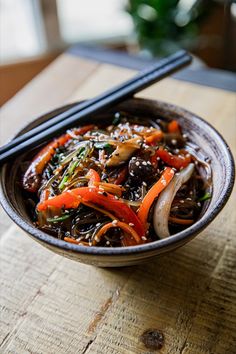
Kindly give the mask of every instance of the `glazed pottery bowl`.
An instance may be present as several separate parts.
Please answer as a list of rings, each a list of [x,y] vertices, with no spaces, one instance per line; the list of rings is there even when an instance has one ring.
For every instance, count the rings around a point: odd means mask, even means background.
[[[109,115],[117,111],[124,111],[130,114],[154,119],[160,117],[166,118],[167,120],[174,119],[178,120],[184,133],[188,135],[189,140],[193,142],[200,147],[202,153],[210,159],[213,173],[212,187],[213,186],[211,199],[198,221],[186,229],[168,238],[145,244],[136,246],[112,248],[96,247],[88,247],[72,244],[56,238],[36,228],[31,220],[24,202],[22,191],[20,187],[21,170],[25,155],[23,155],[3,166],[0,179],[0,198],[2,206],[15,223],[19,226],[30,236],[35,240],[52,251],[68,258],[85,263],[105,267],[113,267],[133,265],[150,260],[151,258],[173,250],[187,243],[208,226],[219,213],[227,201],[232,191],[234,180],[234,162],[229,148],[224,140],[218,132],[205,121],[194,114],[174,105],[162,102],[150,100],[133,98],[125,101],[109,110],[109,114],[103,115],[97,115],[88,119],[84,119],[83,123],[98,122],[102,119],[108,119]],[[19,132],[19,135],[29,130],[58,113],[62,112],[70,106],[66,106],[58,109],[37,119]]]

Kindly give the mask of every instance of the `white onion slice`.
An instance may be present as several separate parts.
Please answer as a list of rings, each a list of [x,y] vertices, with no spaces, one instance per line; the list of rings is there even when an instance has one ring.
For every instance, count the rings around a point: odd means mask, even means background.
[[[168,220],[172,203],[175,196],[180,187],[189,180],[194,170],[194,164],[190,163],[188,166],[175,175],[171,181],[168,185],[161,193],[154,208],[153,221],[154,228],[157,235],[161,238],[165,238],[170,236],[168,225]]]

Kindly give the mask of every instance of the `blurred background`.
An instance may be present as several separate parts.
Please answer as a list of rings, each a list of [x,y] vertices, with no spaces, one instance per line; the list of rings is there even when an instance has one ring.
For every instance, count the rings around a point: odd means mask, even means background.
[[[236,71],[236,0],[110,0],[0,0],[0,105],[5,102],[63,51],[69,47],[79,43],[94,44],[113,49],[117,49],[146,57],[161,57],[176,51],[179,47],[188,49],[205,64],[211,67],[232,71]]]

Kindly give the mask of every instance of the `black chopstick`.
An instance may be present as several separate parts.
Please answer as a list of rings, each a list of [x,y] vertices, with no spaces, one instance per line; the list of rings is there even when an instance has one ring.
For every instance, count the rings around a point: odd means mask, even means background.
[[[176,53],[168,57],[161,60],[157,63],[140,72],[134,77],[124,83],[121,84],[92,99],[83,102],[76,105],[62,113],[61,113],[47,121],[34,128],[20,136],[12,140],[8,143],[0,148],[0,154],[8,150],[39,133],[71,116],[73,114],[75,114],[90,106],[92,104],[98,102],[103,99],[128,86],[136,81],[141,79],[147,74],[160,69],[167,64],[170,64],[180,58],[186,55],[186,52],[183,50],[181,50]]]
[[[180,51],[173,55],[162,60],[156,65],[154,65],[135,76],[135,77],[95,98],[75,106],[74,107],[42,124],[38,127],[33,129],[29,132],[14,140],[0,148],[0,165],[10,159],[45,141],[76,125],[89,115],[96,113],[115,104],[136,93],[187,65],[191,62],[191,56],[184,51]]]
[[[148,73],[150,73],[160,69],[167,64],[170,64],[180,58],[186,55],[186,51],[181,50],[176,53],[168,57],[161,60],[157,63],[140,72],[134,77],[124,83],[121,84],[92,99],[83,102],[76,105],[62,113],[56,116],[34,128],[20,136],[12,140],[8,143],[0,148],[0,154],[27,140],[32,137],[39,133],[44,131],[50,127],[64,120],[69,117],[73,114],[79,113],[79,112],[95,103],[96,103],[107,97],[128,86],[138,80],[142,79]]]

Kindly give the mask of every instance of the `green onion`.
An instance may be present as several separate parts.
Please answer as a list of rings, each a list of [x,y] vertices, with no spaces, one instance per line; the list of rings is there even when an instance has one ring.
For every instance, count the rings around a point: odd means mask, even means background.
[[[65,220],[69,218],[71,215],[69,214],[67,214],[60,217],[54,218],[47,218],[47,222],[54,223],[60,222]]]
[[[73,174],[73,173],[75,169],[79,164],[81,160],[82,159],[86,157],[88,152],[83,146],[77,154],[77,156],[78,160],[72,160],[69,165],[69,166],[64,173],[64,174],[60,183],[58,187],[60,190],[61,191],[62,191],[65,185],[65,184]]]
[[[61,190],[61,192],[64,187],[65,183],[67,182],[69,178],[73,173],[75,169],[78,165],[80,161],[78,160],[76,161],[72,161],[69,166],[67,170],[66,170],[61,182],[60,183],[58,187]]]
[[[120,121],[121,115],[118,111],[116,114],[115,112],[114,118],[112,122],[112,125],[117,125]]]
[[[112,147],[109,143],[105,142],[97,142],[99,143],[95,143],[94,146],[96,149],[100,149],[111,148]]]
[[[86,142],[82,141],[84,142],[79,142],[76,147],[75,150],[70,153],[60,161],[60,165],[63,165],[61,166],[68,164],[74,157],[78,156],[81,152],[82,151],[84,151],[85,147],[89,150],[89,142],[85,141]]]
[[[211,199],[212,196],[211,195],[209,192],[207,192],[203,195],[205,196],[203,196],[197,200],[201,202],[204,201]]]

